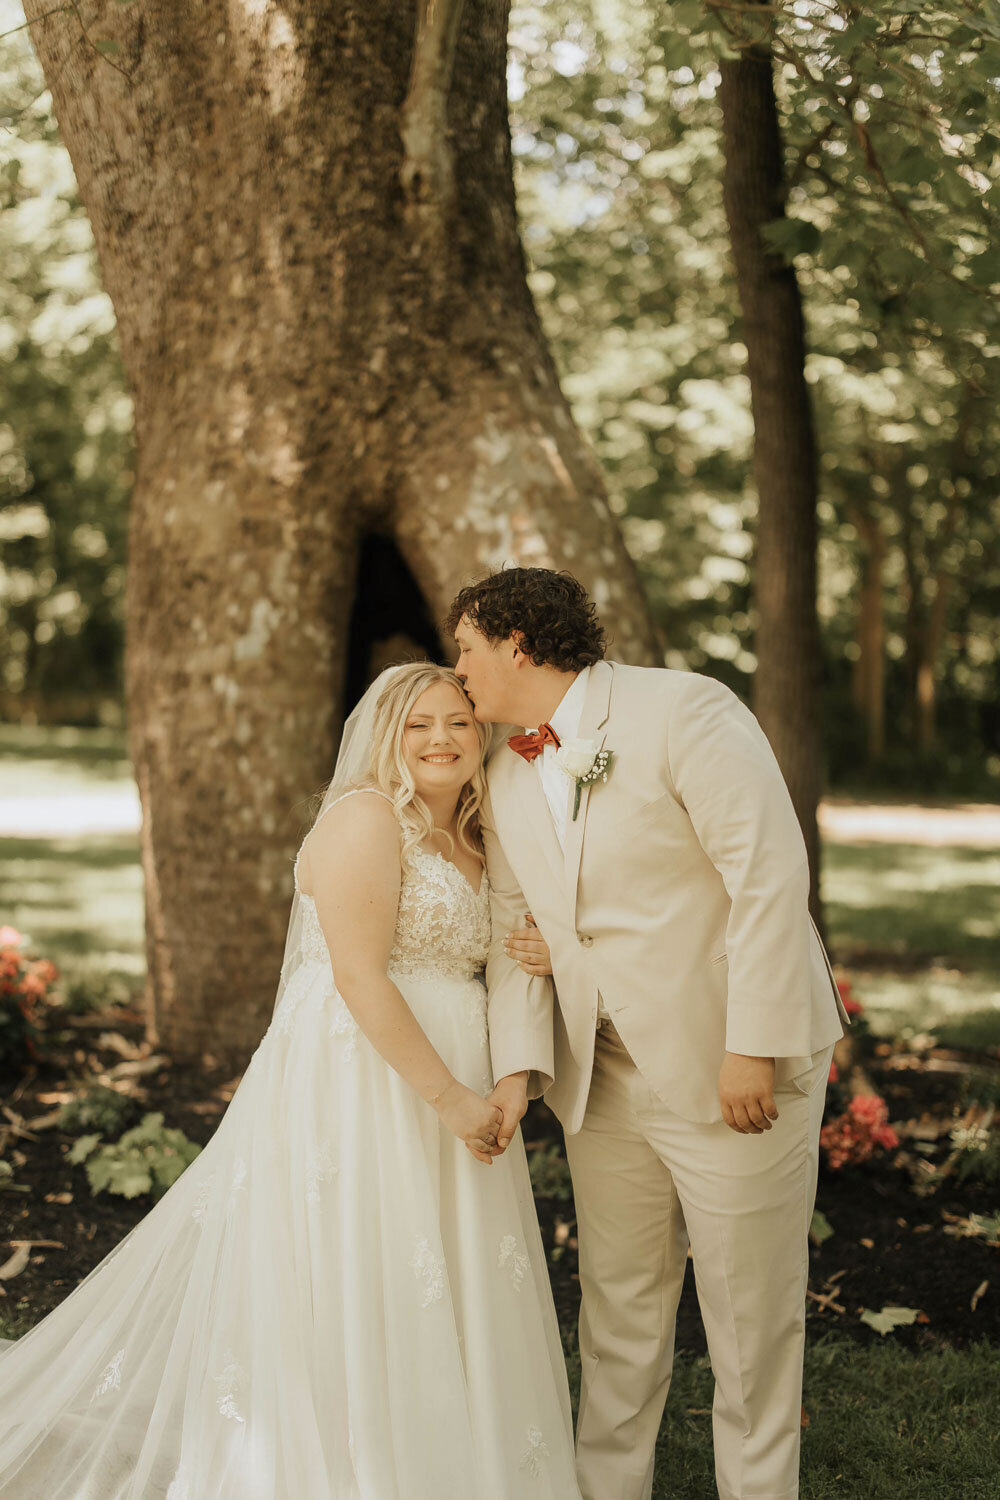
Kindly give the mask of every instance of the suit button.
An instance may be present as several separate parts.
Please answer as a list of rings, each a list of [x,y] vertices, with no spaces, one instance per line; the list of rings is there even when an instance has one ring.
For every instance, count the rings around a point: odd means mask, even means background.
[[[581,945],[589,949],[593,945],[594,939],[592,935],[580,933],[582,934],[578,934],[578,939]]]

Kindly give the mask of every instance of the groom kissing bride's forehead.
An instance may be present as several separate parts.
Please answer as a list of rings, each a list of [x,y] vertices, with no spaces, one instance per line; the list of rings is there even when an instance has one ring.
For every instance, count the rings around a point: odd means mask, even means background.
[[[798,1495],[801,1382],[808,1258],[807,1235],[815,1189],[823,1099],[833,1046],[846,1022],[830,966],[808,911],[809,873],[804,841],[777,762],[754,715],[722,684],[693,672],[634,667],[605,659],[605,635],[586,591],[571,575],[540,568],[510,568],[464,588],[445,621],[461,653],[456,666],[480,722],[512,726],[490,757],[481,824],[491,890],[493,940],[487,968],[490,1048],[505,1138],[532,1096],[543,1095],[563,1124],[577,1207],[580,1251],[582,1384],[577,1435],[578,1472],[584,1500],[649,1500],[655,1442],[670,1379],[675,1319],[689,1245],[717,1388],[713,1414],[717,1481],[721,1500]],[[551,953],[551,976],[529,975],[508,952],[505,937],[523,926],[530,911]]]

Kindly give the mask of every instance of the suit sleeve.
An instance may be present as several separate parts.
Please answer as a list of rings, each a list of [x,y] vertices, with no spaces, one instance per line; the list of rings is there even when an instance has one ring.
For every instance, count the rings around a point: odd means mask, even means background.
[[[805,844],[790,797],[773,752],[756,718],[728,689],[713,680],[692,674],[668,719],[668,768],[678,799],[686,809],[702,847],[722,877],[732,904],[725,937],[728,960],[727,1051],[746,1055],[784,1057],[810,1053],[809,869]]]
[[[529,1070],[528,1097],[539,1097],[554,1079],[553,984],[551,977],[527,975],[503,950],[504,934],[523,926],[528,907],[493,827],[492,811],[488,797],[479,814],[490,884],[492,938],[486,970],[488,1023],[493,1073],[496,1081],[513,1073]]]

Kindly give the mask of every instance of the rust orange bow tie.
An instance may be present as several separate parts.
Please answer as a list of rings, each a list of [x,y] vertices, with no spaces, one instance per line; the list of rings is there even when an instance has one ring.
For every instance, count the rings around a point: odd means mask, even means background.
[[[546,744],[550,744],[558,749],[560,745],[559,737],[549,723],[542,723],[537,732],[523,735],[510,737],[507,742],[510,748],[523,757],[529,764],[542,753]]]

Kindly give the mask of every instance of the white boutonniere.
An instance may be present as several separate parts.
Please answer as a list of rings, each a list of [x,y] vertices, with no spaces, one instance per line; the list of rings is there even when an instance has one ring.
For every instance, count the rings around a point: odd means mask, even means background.
[[[555,760],[560,769],[575,782],[575,791],[572,820],[576,820],[580,806],[583,787],[599,780],[606,782],[614,755],[613,751],[598,748],[596,741],[589,739],[568,739],[563,741],[555,755]]]

